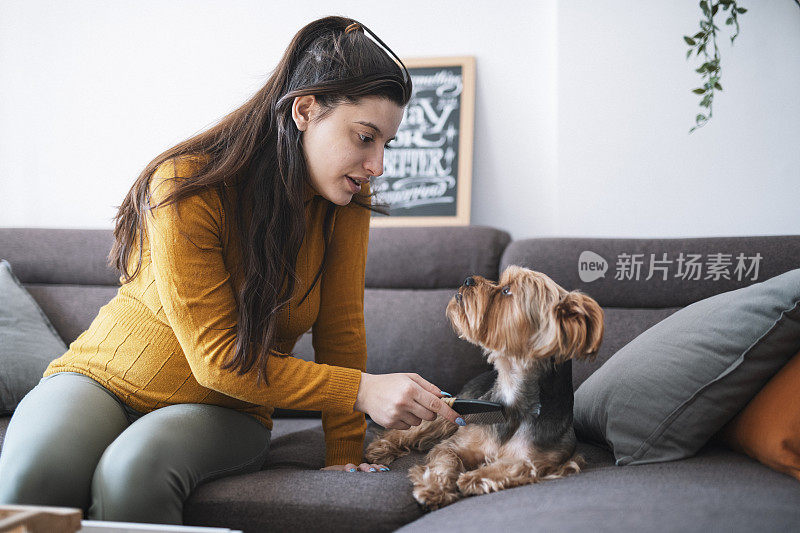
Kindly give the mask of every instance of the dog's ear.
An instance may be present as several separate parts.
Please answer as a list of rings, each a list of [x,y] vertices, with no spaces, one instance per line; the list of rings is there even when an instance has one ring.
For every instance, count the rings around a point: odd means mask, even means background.
[[[604,330],[604,314],[601,308],[594,299],[577,291],[567,293],[556,306],[555,311],[559,329],[559,337],[558,342],[559,356],[565,360],[575,357],[582,358],[591,358],[596,355],[602,341]]]

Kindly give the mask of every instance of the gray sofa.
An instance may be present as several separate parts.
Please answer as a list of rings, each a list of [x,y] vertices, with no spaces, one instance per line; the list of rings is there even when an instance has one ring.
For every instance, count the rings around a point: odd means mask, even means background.
[[[406,471],[424,457],[418,453],[398,459],[387,473],[322,472],[324,445],[320,422],[314,413],[283,411],[277,414],[269,457],[259,473],[215,480],[197,488],[185,504],[184,523],[240,529],[249,533],[271,530],[320,531],[575,531],[800,531],[800,483],[712,440],[694,457],[674,462],[618,467],[609,449],[583,442],[578,445],[588,463],[582,474],[468,499],[427,514],[413,500]],[[580,289],[594,297],[605,310],[605,339],[596,361],[573,364],[574,388],[620,348],[650,326],[694,301],[768,278],[799,266],[800,236],[669,239],[536,238],[511,242],[508,233],[485,227],[444,228],[374,228],[371,233],[365,297],[369,373],[416,372],[448,392],[456,393],[463,383],[487,367],[478,349],[456,338],[444,316],[446,303],[467,275],[478,274],[494,279],[509,264],[524,265],[549,275],[567,289]],[[73,341],[117,290],[117,275],[104,264],[113,239],[110,231],[0,228],[0,253],[47,314],[66,343]],[[637,279],[614,279],[616,259],[621,254],[675,254],[682,252],[759,254],[763,257],[757,279],[686,280],[671,275],[666,281],[643,270]],[[606,276],[592,281],[581,281],[577,260],[583,251],[591,251],[608,261]],[[312,358],[310,335],[303,336],[295,349],[298,356]],[[10,418],[0,417],[0,447]],[[374,438],[376,426],[370,423],[366,442]]]

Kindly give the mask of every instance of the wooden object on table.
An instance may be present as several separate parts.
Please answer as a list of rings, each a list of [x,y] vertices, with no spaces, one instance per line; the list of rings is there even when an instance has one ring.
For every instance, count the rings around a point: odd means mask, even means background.
[[[74,533],[81,529],[82,510],[77,508],[18,505],[0,505],[0,533]]]

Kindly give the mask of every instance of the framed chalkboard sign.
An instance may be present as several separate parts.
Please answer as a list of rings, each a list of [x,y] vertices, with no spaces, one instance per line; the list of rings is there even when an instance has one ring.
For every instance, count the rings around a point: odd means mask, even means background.
[[[470,213],[474,109],[475,65],[474,57],[403,58],[412,79],[413,93],[396,136],[385,151],[383,175],[373,179],[372,190],[375,194],[372,203],[388,206],[389,216],[372,212],[372,226],[447,225],[468,225]]]

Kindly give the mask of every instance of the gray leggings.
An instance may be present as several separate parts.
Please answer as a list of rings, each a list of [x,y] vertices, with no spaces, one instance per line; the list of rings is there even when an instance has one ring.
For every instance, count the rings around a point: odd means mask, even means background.
[[[97,381],[78,373],[62,372],[42,378],[36,387],[23,398],[10,421],[0,457],[0,504],[28,504],[83,508],[87,519],[168,524],[182,524],[184,502],[196,486],[212,479],[261,470],[269,447],[271,432],[252,416],[228,408],[205,404],[180,404],[164,407],[144,415],[130,408]]]

